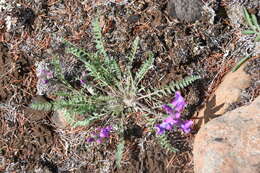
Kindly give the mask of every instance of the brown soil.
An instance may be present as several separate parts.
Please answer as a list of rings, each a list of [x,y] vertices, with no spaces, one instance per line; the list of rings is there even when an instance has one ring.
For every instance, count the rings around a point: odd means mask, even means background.
[[[239,51],[225,58],[226,50],[235,51],[234,46],[239,37],[229,24],[226,14],[218,12],[213,25],[209,23],[209,19],[205,14],[196,24],[181,22],[168,16],[166,0],[147,0],[137,1],[133,0],[131,4],[119,6],[115,4],[100,5],[98,11],[94,8],[92,0],[84,4],[77,0],[64,1],[44,0],[38,0],[37,3],[25,0],[16,0],[14,4],[7,0],[5,1],[12,6],[0,15],[0,41],[0,96],[0,121],[0,171],[13,172],[34,172],[38,170],[44,172],[140,172],[154,173],[161,172],[193,172],[192,147],[195,131],[188,135],[174,133],[170,135],[171,143],[181,151],[177,153],[168,152],[160,147],[151,137],[143,139],[147,134],[141,116],[133,120],[129,118],[129,131],[121,169],[116,167],[114,162],[115,138],[110,143],[97,146],[86,146],[84,132],[87,128],[68,129],[68,130],[57,129],[51,121],[51,113],[34,111],[27,107],[36,93],[35,62],[44,59],[50,59],[55,56],[65,57],[62,44],[59,40],[63,37],[87,50],[94,51],[94,45],[92,41],[91,22],[99,13],[108,52],[120,60],[124,60],[124,55],[129,52],[130,46],[136,36],[140,37],[141,41],[136,62],[137,66],[145,57],[143,52],[152,51],[155,55],[156,59],[154,68],[147,75],[144,84],[150,84],[154,86],[162,86],[173,80],[177,80],[191,74],[199,74],[204,78],[182,91],[189,104],[185,116],[191,119],[194,114],[219,84],[224,75],[234,66]],[[259,86],[252,85],[249,94],[251,99],[259,95]],[[222,5],[212,0],[211,7],[217,11],[225,10]],[[7,26],[6,16],[13,18],[11,26]],[[253,69],[250,71],[253,77],[258,72]],[[103,1],[97,1],[95,5],[102,4]],[[164,99],[168,101],[172,96]],[[41,97],[37,99],[45,99]]]

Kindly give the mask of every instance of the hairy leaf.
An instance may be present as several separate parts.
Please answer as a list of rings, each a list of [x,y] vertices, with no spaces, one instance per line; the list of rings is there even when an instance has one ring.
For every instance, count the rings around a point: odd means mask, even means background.
[[[121,137],[120,142],[117,146],[116,154],[115,155],[117,168],[118,166],[120,169],[121,165],[121,162],[124,150],[124,147],[125,143],[124,138],[123,140]]]
[[[139,82],[140,82],[151,67],[152,67],[154,60],[153,54],[150,54],[149,58],[144,62],[138,71],[135,77],[135,85],[137,86]]]

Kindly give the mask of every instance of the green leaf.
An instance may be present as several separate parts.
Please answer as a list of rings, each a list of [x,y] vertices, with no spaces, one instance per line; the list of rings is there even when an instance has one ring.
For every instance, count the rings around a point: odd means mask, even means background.
[[[186,87],[195,81],[201,78],[200,76],[196,75],[191,75],[193,76],[188,76],[183,79],[176,82],[172,82],[166,86],[162,89],[157,91],[154,91],[160,93],[161,97],[166,96],[171,93],[175,92],[175,89],[179,90],[184,88]]]
[[[53,109],[53,102],[35,102],[37,103],[32,103],[28,106],[31,108],[36,110],[40,110],[49,111]]]
[[[74,128],[80,126],[87,126],[95,120],[100,119],[105,115],[103,114],[99,115],[97,115],[91,116],[82,121],[78,121],[73,124],[73,126]]]
[[[255,27],[254,27],[252,22],[251,19],[250,15],[245,7],[243,7],[244,16],[246,21],[251,28],[251,29],[255,30]]]
[[[259,42],[260,40],[260,35],[259,33],[255,39],[256,42]]]
[[[93,31],[95,40],[97,51],[102,55],[103,55],[105,59],[105,63],[109,62],[109,58],[105,49],[104,44],[104,43],[102,35],[102,30],[100,26],[99,19],[97,16],[93,21],[92,23],[93,27]]]
[[[148,71],[152,66],[154,61],[154,57],[153,54],[150,54],[149,57],[142,65],[138,71],[135,77],[135,85],[139,85],[138,84],[143,78]]]
[[[70,42],[64,39],[63,38],[63,43],[67,46],[66,51],[68,53],[70,53],[77,57],[77,58],[83,62],[87,62],[87,58],[90,58],[94,55],[92,54],[87,52],[83,49],[82,48],[78,48],[77,46]]]
[[[234,72],[238,70],[242,64],[244,64],[247,60],[251,58],[251,54],[247,56],[240,60],[237,64],[232,70],[232,72]]]
[[[140,38],[138,37],[136,37],[133,43],[130,56],[129,59],[129,65],[132,66],[133,61],[135,57],[135,55],[137,51]]]
[[[158,135],[156,136],[158,139],[161,146],[165,149],[171,152],[174,152],[175,153],[179,151],[178,149],[173,147],[168,139],[167,134],[161,134],[163,135]]]
[[[260,27],[257,20],[256,16],[253,14],[251,15],[253,24],[258,30],[259,33],[260,31]]]
[[[119,169],[121,166],[121,162],[124,150],[124,147],[125,143],[124,138],[123,140],[121,137],[120,142],[117,146],[116,154],[115,155],[116,161],[116,165]]]
[[[255,34],[256,32],[257,31],[249,30],[245,30],[241,32],[243,33],[241,34]]]
[[[112,72],[116,75],[118,80],[121,80],[122,78],[122,73],[120,68],[118,64],[115,60],[111,60],[111,66]],[[116,80],[115,82],[117,82]]]

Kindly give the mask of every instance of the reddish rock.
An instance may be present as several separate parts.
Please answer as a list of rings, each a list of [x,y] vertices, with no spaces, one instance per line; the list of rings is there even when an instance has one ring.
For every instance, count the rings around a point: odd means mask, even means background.
[[[233,103],[237,102],[241,98],[242,92],[242,91],[250,86],[251,78],[248,74],[244,71],[245,65],[243,65],[235,72],[231,72],[226,75],[221,83],[215,92],[200,111],[198,115],[200,119],[196,124],[200,126],[206,123],[212,119],[224,114],[227,110],[229,106]]]
[[[212,120],[200,129],[195,139],[194,148],[194,167],[195,173],[259,173],[260,171],[260,101],[260,95],[249,106],[245,106],[238,108]]]

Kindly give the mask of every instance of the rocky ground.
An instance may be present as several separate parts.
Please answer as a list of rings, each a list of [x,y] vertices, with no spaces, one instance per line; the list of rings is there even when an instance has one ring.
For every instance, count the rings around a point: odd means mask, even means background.
[[[194,138],[201,127],[204,132],[199,132],[200,138],[211,128],[214,118],[242,106],[249,104],[259,96],[260,64],[259,51],[253,35],[244,35],[240,32],[247,28],[243,18],[242,5],[246,7],[250,13],[254,13],[260,19],[260,6],[258,0],[252,1],[218,0],[167,0],[70,0],[66,1],[58,0],[0,0],[0,137],[0,171],[7,172],[131,172],[195,172],[199,172],[203,169],[194,160],[200,156],[200,152],[193,151]],[[108,53],[119,60],[124,60],[124,55],[130,52],[130,46],[136,36],[140,36],[140,47],[136,61],[137,66],[144,60],[146,51],[152,51],[156,57],[154,67],[149,72],[143,83],[155,86],[163,86],[173,80],[177,80],[192,74],[200,74],[203,78],[182,91],[188,103],[185,116],[192,119],[195,123],[192,132],[188,135],[172,133],[170,137],[172,145],[179,149],[178,153],[168,152],[160,147],[152,137],[144,138],[146,133],[141,115],[129,116],[129,128],[127,142],[127,148],[123,156],[122,168],[116,168],[114,160],[115,144],[112,142],[104,145],[90,146],[85,143],[87,127],[71,128],[64,129],[53,122],[54,112],[35,111],[27,107],[34,100],[38,101],[52,99],[51,95],[37,96],[37,87],[36,64],[57,57],[62,58],[63,66],[69,75],[74,75],[80,65],[74,58],[64,52],[64,47],[60,39],[64,38],[89,51],[95,51],[91,29],[91,23],[96,16],[99,16]],[[249,54],[253,57],[233,76],[227,76],[238,61]],[[231,123],[232,119],[227,118],[224,123]],[[174,96],[170,96],[164,100],[167,102]],[[258,157],[254,163],[259,165]],[[205,139],[212,141],[210,137]]]

